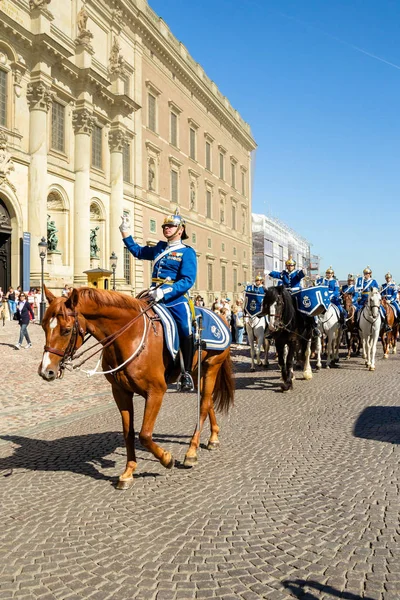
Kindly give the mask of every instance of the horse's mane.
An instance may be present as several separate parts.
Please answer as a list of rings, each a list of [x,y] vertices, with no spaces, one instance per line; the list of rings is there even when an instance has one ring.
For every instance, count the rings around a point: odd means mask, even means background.
[[[279,296],[282,296],[283,300],[283,306],[282,319],[285,324],[289,324],[295,319],[296,313],[292,297],[288,290],[282,286],[277,287],[271,287],[267,289],[264,298],[264,305],[270,306],[277,301]]]
[[[99,307],[106,306],[124,309],[133,309],[137,311],[142,310],[148,306],[147,302],[143,300],[129,296],[129,295],[114,291],[100,290],[88,287],[82,287],[77,290],[80,299],[90,300],[96,303]]]

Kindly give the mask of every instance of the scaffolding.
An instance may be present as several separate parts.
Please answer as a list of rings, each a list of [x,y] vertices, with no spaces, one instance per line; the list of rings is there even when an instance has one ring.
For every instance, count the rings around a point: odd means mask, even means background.
[[[253,254],[253,274],[269,272],[273,270],[282,271],[286,260],[291,256],[297,262],[297,267],[304,270],[309,277],[313,273],[311,272],[319,269],[319,258],[316,254],[311,255],[311,245],[309,241],[283,222],[276,218],[257,214],[252,214]]]

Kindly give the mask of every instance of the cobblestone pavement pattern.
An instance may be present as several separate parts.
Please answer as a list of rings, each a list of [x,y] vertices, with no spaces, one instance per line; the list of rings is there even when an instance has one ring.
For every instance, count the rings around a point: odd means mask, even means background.
[[[137,475],[133,489],[123,493],[114,489],[116,477],[124,469],[125,455],[118,411],[112,402],[108,385],[102,377],[88,379],[81,373],[67,373],[63,381],[46,384],[37,375],[43,341],[39,326],[30,326],[34,345],[31,350],[13,350],[18,328],[11,322],[0,330],[0,361],[2,372],[0,471],[1,518],[0,599],[92,599],[185,600],[211,598],[221,599],[318,600],[398,600],[400,596],[399,496],[400,388],[400,358],[393,356],[385,362],[380,351],[376,373],[366,371],[360,358],[341,363],[341,369],[318,372],[310,383],[296,379],[294,391],[284,395],[278,392],[279,375],[275,362],[270,371],[249,372],[248,350],[233,350],[237,383],[236,404],[229,416],[219,416],[221,451],[201,450],[199,464],[192,470],[180,467],[196,417],[195,395],[167,393],[156,427],[156,438],[175,455],[177,468],[167,471],[139,446]],[[144,400],[136,397],[136,426],[140,425]]]

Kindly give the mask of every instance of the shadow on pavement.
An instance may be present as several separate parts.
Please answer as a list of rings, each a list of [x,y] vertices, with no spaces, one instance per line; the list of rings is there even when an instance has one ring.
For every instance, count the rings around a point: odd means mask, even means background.
[[[360,414],[355,424],[353,431],[354,436],[359,438],[368,439],[396,444],[400,444],[400,407],[392,406],[370,406],[363,410]]]
[[[294,596],[302,600],[319,600],[319,594],[318,596],[313,593],[307,591],[303,588],[310,588],[314,591],[321,592],[325,594],[330,594],[334,598],[339,598],[343,600],[375,600],[374,598],[367,596],[362,596],[349,592],[338,590],[329,585],[325,585],[311,580],[306,580],[297,579],[295,580],[284,580],[282,583],[286,590],[290,591]]]
[[[0,458],[0,470],[4,476],[11,476],[13,469],[18,469],[38,471],[68,471],[98,479],[113,481],[115,477],[105,475],[98,470],[96,466],[103,469],[115,466],[115,461],[105,458],[121,446],[125,446],[122,433],[108,432],[85,435],[66,437],[51,441],[36,439],[14,435],[2,435],[1,439],[18,445],[11,456]]]

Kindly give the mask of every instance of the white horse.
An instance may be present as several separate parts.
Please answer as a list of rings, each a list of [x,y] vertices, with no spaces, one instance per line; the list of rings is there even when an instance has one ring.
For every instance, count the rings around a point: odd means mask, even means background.
[[[331,303],[326,312],[318,316],[318,324],[322,339],[325,335],[327,339],[326,346],[326,353],[327,357],[326,364],[326,368],[330,368],[331,364],[336,365],[339,360],[339,351],[341,336],[340,314],[338,308]],[[317,366],[316,364],[317,369],[321,369],[321,351],[322,345],[320,340],[320,344],[317,343]]]
[[[381,296],[377,288],[372,288],[365,305],[360,311],[359,320],[360,335],[362,343],[363,358],[366,366],[370,371],[375,371],[375,359],[376,351],[381,325],[380,305],[381,301]]]
[[[252,316],[247,314],[244,316],[244,320],[249,346],[250,344],[251,368],[251,372],[255,372],[255,356],[258,367],[262,365],[261,356],[261,351],[264,350],[264,362],[263,364],[265,368],[269,367],[268,355],[270,343],[265,336],[268,329],[268,322],[265,316],[260,317],[258,316]]]

